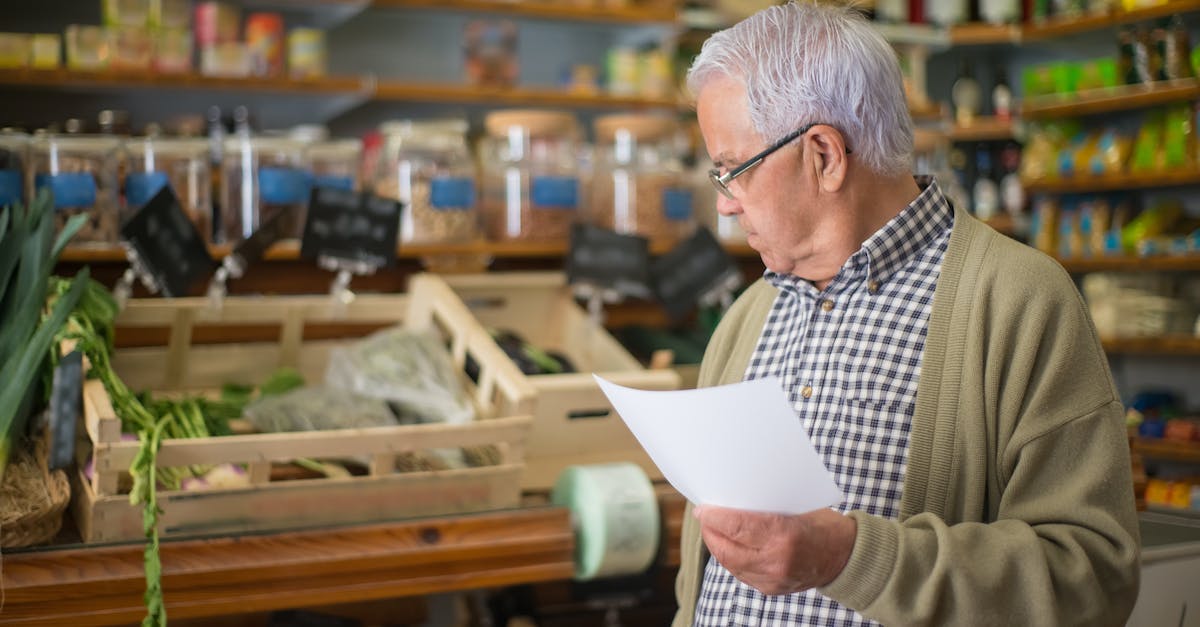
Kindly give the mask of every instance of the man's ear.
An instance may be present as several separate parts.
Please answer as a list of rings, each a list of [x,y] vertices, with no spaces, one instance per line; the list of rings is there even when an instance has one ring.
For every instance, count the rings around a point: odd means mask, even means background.
[[[833,193],[839,191],[845,183],[849,164],[846,144],[843,136],[837,129],[826,125],[816,125],[805,136],[805,151],[812,155],[811,166],[821,188],[825,193]]]

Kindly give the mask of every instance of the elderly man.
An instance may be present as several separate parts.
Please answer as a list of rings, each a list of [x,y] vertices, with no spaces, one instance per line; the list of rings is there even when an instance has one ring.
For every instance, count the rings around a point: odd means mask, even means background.
[[[1069,277],[1055,261],[988,228],[949,203],[932,179],[911,176],[913,134],[895,54],[859,13],[846,7],[796,2],[763,11],[706,41],[688,76],[702,132],[715,167],[711,174],[721,214],[736,216],[768,270],[733,306],[717,331],[702,364],[701,386],[778,375],[810,438],[847,498],[836,507],[795,516],[696,505],[685,522],[676,625],[1095,625],[1124,623],[1137,596],[1139,543],[1122,406],[1084,304]]]

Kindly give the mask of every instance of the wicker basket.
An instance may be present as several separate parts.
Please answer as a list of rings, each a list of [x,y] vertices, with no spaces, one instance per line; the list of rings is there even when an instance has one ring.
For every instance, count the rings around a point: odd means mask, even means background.
[[[0,512],[0,547],[11,548],[31,546],[48,542],[58,534],[62,524],[63,513],[70,500],[69,478],[63,470],[52,471],[48,469],[48,451],[44,438],[38,438],[34,452],[21,452],[14,456],[5,472],[3,483],[0,487],[0,501],[7,504]]]

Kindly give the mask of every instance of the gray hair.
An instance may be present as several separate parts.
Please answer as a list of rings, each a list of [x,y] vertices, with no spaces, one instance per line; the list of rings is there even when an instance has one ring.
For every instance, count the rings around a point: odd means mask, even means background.
[[[889,176],[912,171],[913,130],[896,53],[857,9],[809,0],[767,8],[725,30],[715,33],[705,42],[688,73],[688,88],[695,96],[710,81],[723,75],[745,83],[749,109],[755,130],[770,142],[808,123],[827,123],[842,132],[855,156],[872,171]]]

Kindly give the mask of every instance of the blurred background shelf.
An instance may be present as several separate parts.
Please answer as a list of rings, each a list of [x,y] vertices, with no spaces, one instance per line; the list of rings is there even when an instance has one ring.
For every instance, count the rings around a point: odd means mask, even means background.
[[[1149,458],[1194,463],[1200,463],[1200,442],[1189,442],[1144,438],[1139,437],[1132,440],[1133,450]]]
[[[1164,337],[1107,338],[1102,340],[1105,351],[1110,354],[1172,355],[1184,355],[1191,356],[1200,355],[1200,338],[1193,336],[1168,336]]]
[[[1095,177],[1081,177],[1044,181],[1030,182],[1025,185],[1026,191],[1030,193],[1085,193],[1126,190],[1176,187],[1200,184],[1200,170],[1184,170],[1171,172],[1110,175]]]
[[[1200,271],[1200,255],[1188,255],[1186,256],[1170,256],[1141,258],[1137,257],[1107,257],[1058,259],[1068,272],[1079,274],[1094,272],[1196,272]]]
[[[1147,85],[1124,85],[1118,87],[1083,91],[1071,96],[1042,96],[1025,100],[1021,107],[1022,115],[1026,118],[1047,118],[1080,116],[1144,108],[1200,98],[1200,82],[1191,78],[1171,81],[1164,81]]]

